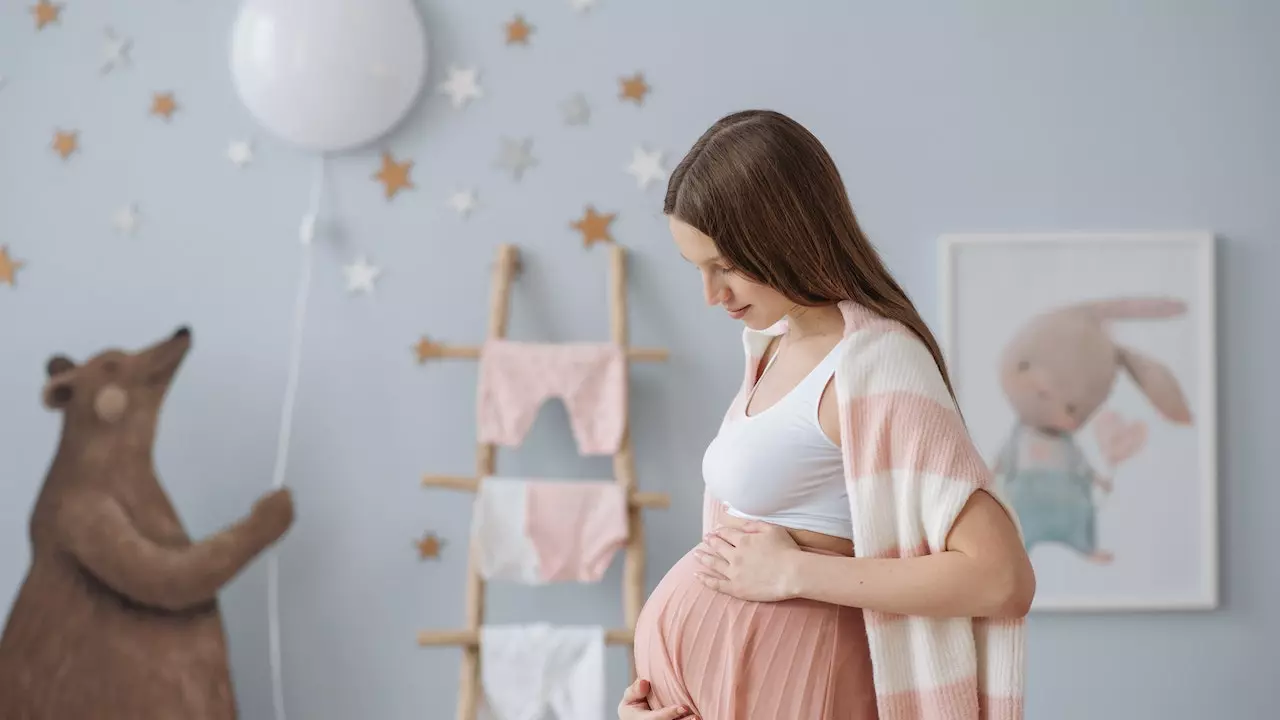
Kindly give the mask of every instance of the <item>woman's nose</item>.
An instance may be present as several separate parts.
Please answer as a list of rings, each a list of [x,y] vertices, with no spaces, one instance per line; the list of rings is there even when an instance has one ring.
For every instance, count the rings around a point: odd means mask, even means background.
[[[704,276],[704,296],[708,305],[714,305],[719,304],[722,298],[724,289],[725,288],[712,278]]]

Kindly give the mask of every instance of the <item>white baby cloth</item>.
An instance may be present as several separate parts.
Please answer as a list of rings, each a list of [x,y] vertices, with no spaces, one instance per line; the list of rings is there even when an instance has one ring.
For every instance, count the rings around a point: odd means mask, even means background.
[[[472,527],[472,541],[476,548],[479,561],[478,572],[486,580],[506,580],[528,584],[541,584],[537,554],[526,533],[527,496],[525,480],[499,479],[486,477],[481,479],[475,499]]]
[[[627,490],[616,482],[601,480],[541,478],[537,479],[483,477],[477,490],[474,507],[472,542],[479,561],[479,574],[486,580],[500,580],[532,585],[561,582],[598,583],[628,539]]]
[[[482,626],[480,633],[480,662],[484,702],[480,705],[482,720],[542,720],[549,717],[559,720],[601,720],[604,712],[604,674],[605,630],[597,626],[553,626],[547,623]]]

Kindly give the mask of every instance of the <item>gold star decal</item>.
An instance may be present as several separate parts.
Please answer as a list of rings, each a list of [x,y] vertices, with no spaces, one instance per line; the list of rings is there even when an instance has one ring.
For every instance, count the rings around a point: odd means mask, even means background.
[[[55,132],[55,137],[51,147],[65,160],[78,149],[78,131],[62,131],[60,130]]]
[[[43,30],[48,24],[60,22],[60,14],[64,6],[61,4],[55,4],[48,1],[50,0],[41,0],[38,4],[29,8],[35,19],[37,31]]]
[[[506,45],[517,44],[527,45],[529,37],[533,30],[533,27],[527,23],[521,15],[517,14],[505,27],[506,31]]]
[[[150,113],[162,117],[167,121],[171,120],[173,114],[177,109],[177,104],[172,92],[165,92],[163,93],[154,93]]]
[[[12,286],[16,285],[16,277],[17,271],[23,267],[24,263],[20,261],[14,260],[9,255],[7,246],[0,246],[0,283],[6,284]]]
[[[616,213],[600,214],[592,206],[588,205],[582,218],[571,223],[571,227],[582,233],[584,247],[589,247],[596,242],[614,242],[609,230],[609,225],[616,218]]]
[[[424,537],[414,543],[417,548],[420,559],[438,558],[444,542],[432,533],[427,533]]]
[[[392,199],[401,189],[414,188],[409,176],[413,165],[413,160],[407,160],[401,163],[397,163],[389,152],[383,152],[382,157],[382,165],[380,169],[373,177],[384,185],[385,195],[388,200]]]
[[[642,73],[638,72],[629,78],[621,78],[620,83],[621,87],[619,96],[621,100],[629,100],[633,101],[638,105],[643,104],[644,99],[650,88],[645,81]]]
[[[424,336],[418,342],[414,347],[415,354],[419,363],[423,363],[427,360],[433,357],[437,357],[441,355],[442,347],[438,344],[431,341]]]

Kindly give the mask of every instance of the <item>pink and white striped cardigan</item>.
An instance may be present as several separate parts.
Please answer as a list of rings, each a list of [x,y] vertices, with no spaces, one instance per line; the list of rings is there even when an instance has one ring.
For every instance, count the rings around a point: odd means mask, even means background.
[[[859,557],[912,557],[942,551],[952,524],[974,490],[991,488],[991,473],[972,442],[929,350],[907,327],[851,302],[842,302],[846,344],[835,374],[846,482],[851,505],[855,554]],[[1025,620],[904,616],[867,610],[865,616],[881,720],[1022,720],[1023,714]],[[772,338],[786,331],[786,319],[764,331],[744,330],[743,341],[747,364],[743,385],[725,417],[735,412],[754,382],[758,366]],[[706,497],[704,526],[710,521],[714,498]]]

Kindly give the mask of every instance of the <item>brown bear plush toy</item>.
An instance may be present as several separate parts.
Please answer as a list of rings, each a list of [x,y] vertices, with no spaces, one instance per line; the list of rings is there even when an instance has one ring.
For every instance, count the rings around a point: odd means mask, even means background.
[[[170,383],[191,345],[191,332],[184,327],[168,338],[135,354],[111,349],[79,366],[61,355],[48,361],[44,404],[64,414],[60,444],[31,515],[32,562],[0,640],[0,720],[230,720],[238,717],[217,594],[224,585],[289,529],[294,517],[289,491],[277,490],[260,499],[246,518],[199,542],[191,541],[153,469],[153,448],[160,409]]]

